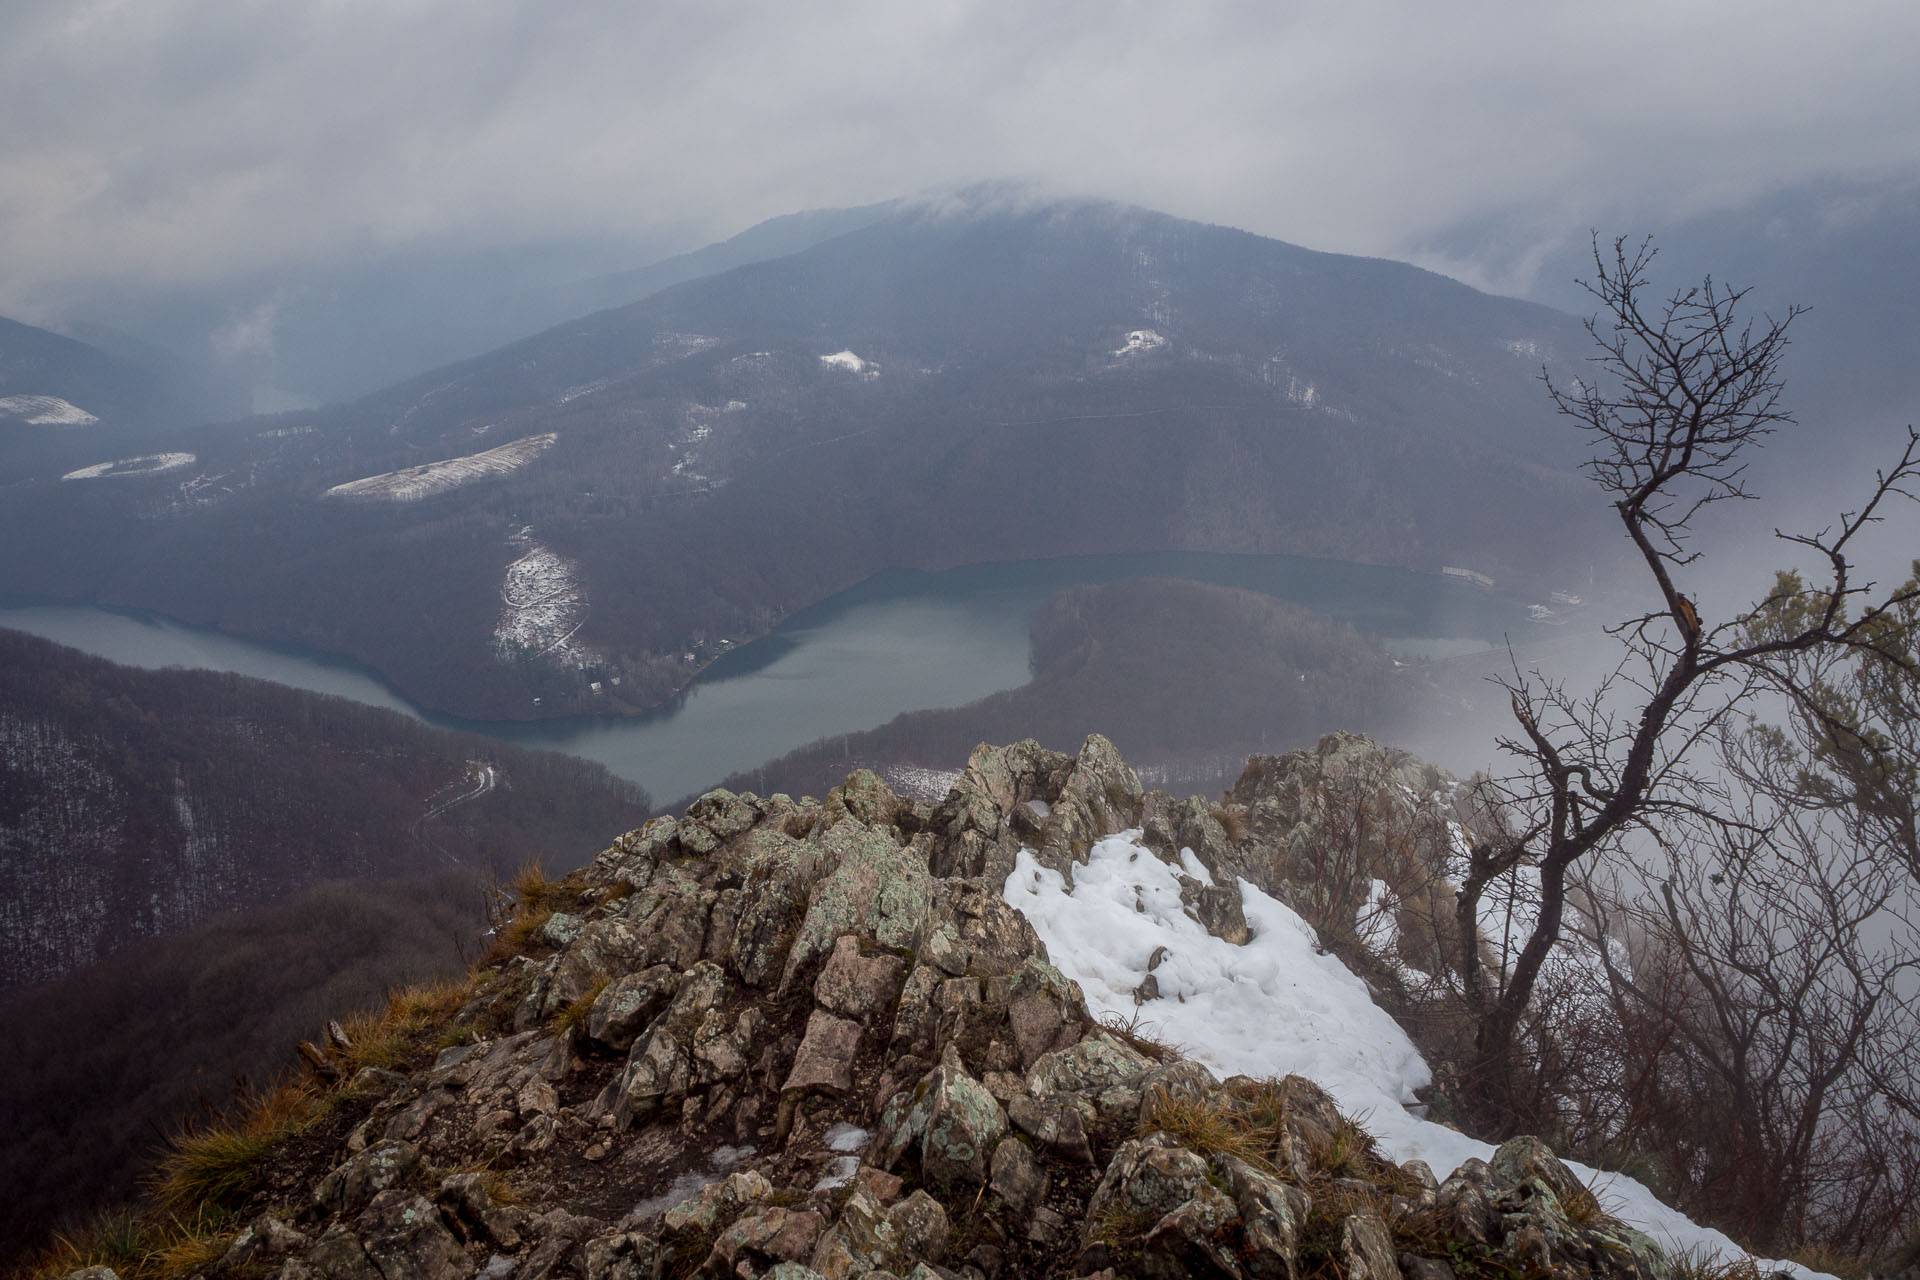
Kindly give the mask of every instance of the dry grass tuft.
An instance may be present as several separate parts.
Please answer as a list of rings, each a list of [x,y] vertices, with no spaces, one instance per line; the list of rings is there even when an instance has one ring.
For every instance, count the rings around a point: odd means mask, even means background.
[[[610,982],[609,978],[603,976],[596,981],[587,992],[572,1002],[554,1016],[553,1027],[558,1032],[565,1033],[570,1032],[580,1037],[585,1034],[591,1008]]]

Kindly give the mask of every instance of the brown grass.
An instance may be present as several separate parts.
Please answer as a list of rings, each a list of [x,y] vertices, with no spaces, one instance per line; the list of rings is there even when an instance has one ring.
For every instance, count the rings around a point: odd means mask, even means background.
[[[553,1027],[558,1032],[585,1035],[591,1007],[610,983],[610,979],[604,976],[597,980],[586,993],[570,1003],[553,1018]]]

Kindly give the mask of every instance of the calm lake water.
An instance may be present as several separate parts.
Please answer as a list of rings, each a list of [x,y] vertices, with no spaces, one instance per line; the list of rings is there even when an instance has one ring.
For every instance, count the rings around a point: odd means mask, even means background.
[[[891,570],[790,617],[770,634],[715,661],[675,706],[644,718],[579,718],[533,724],[467,721],[421,711],[363,668],[318,654],[283,650],[154,618],[79,606],[0,607],[0,626],[27,631],[117,662],[146,668],[189,667],[233,672],[392,709],[436,725],[483,733],[518,745],[553,749],[595,760],[668,802],[820,738],[872,728],[905,711],[961,705],[1028,680],[1028,619],[1041,601],[1062,587],[1146,576],[1177,577],[1256,590],[1310,607],[1379,636],[1402,655],[1439,657],[1470,651],[1532,632],[1523,603],[1435,575],[1327,560],[1195,553],[1157,553],[977,565],[939,573]]]

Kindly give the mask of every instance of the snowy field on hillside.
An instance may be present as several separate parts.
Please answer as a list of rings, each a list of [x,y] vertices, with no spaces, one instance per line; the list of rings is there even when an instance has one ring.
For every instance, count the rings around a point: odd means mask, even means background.
[[[1216,938],[1184,910],[1179,889],[1184,878],[1208,879],[1207,869],[1185,850],[1182,869],[1169,866],[1144,846],[1137,829],[1101,840],[1074,871],[1073,886],[1023,851],[1005,885],[1004,899],[1027,917],[1046,944],[1053,963],[1081,986],[1095,1016],[1139,1017],[1143,1028],[1220,1075],[1280,1076],[1296,1072],[1317,1082],[1399,1162],[1421,1158],[1443,1179],[1468,1158],[1490,1159],[1495,1148],[1407,1111],[1431,1076],[1417,1049],[1390,1016],[1374,1004],[1364,984],[1332,955],[1322,952],[1312,928],[1289,908],[1241,879],[1242,908],[1253,938],[1241,947]],[[1569,1162],[1611,1212],[1675,1250],[1739,1255],[1742,1251],[1723,1233],[1690,1222],[1631,1179]],[[1152,965],[1160,997],[1136,1006],[1134,994]],[[1762,1263],[1808,1276],[1819,1274],[1788,1263]]]
[[[482,452],[406,468],[335,485],[325,491],[323,497],[368,501],[413,502],[444,493],[474,482],[509,474],[530,463],[552,446],[558,436],[550,432],[526,437]]]
[[[197,460],[196,455],[186,452],[168,452],[99,463],[73,470],[60,477],[64,481],[71,481],[153,474],[173,470],[192,465]]]
[[[864,380],[871,381],[879,376],[879,366],[863,358],[851,350],[847,349],[834,353],[820,356],[819,360],[823,366],[853,374]]]
[[[14,395],[0,398],[0,419],[17,419],[31,425],[84,426],[100,421],[96,416],[59,397],[42,395]]]
[[[507,566],[500,592],[502,610],[493,635],[497,651],[508,661],[524,654],[540,655],[554,660],[581,659],[570,642],[586,620],[589,608],[585,589],[578,579],[577,566],[546,546],[528,541],[526,551]]]

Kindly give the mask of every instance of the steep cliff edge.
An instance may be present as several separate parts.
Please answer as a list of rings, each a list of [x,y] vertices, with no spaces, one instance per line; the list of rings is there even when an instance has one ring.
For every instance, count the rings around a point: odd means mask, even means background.
[[[1394,1164],[1320,1086],[1300,1076],[1227,1078],[1113,1020],[1103,1024],[1008,894],[1017,867],[1072,876],[1124,832],[1140,856],[1181,871],[1180,911],[1226,946],[1254,937],[1234,877],[1298,898],[1302,913],[1354,920],[1378,877],[1378,856],[1305,866],[1306,847],[1340,815],[1333,794],[1431,801],[1405,782],[1413,763],[1348,737],[1328,738],[1317,752],[1255,759],[1224,806],[1148,793],[1102,737],[1073,757],[1027,744],[981,749],[940,806],[905,800],[861,772],[819,802],[718,792],[624,837],[566,880],[523,884],[519,910],[468,984],[397,999],[385,1018],[330,1030],[328,1047],[304,1046],[314,1077],[232,1129],[208,1130],[179,1144],[159,1191],[166,1223],[119,1255],[120,1273],[367,1280],[578,1277],[1000,1277],[1110,1275],[1400,1279],[1593,1275],[1667,1279],[1673,1267],[1653,1241],[1609,1218],[1576,1174],[1533,1139],[1517,1139],[1440,1177],[1419,1160]],[[105,1246],[65,1264],[109,1262]],[[1141,984],[1142,1008],[1165,997]]]

